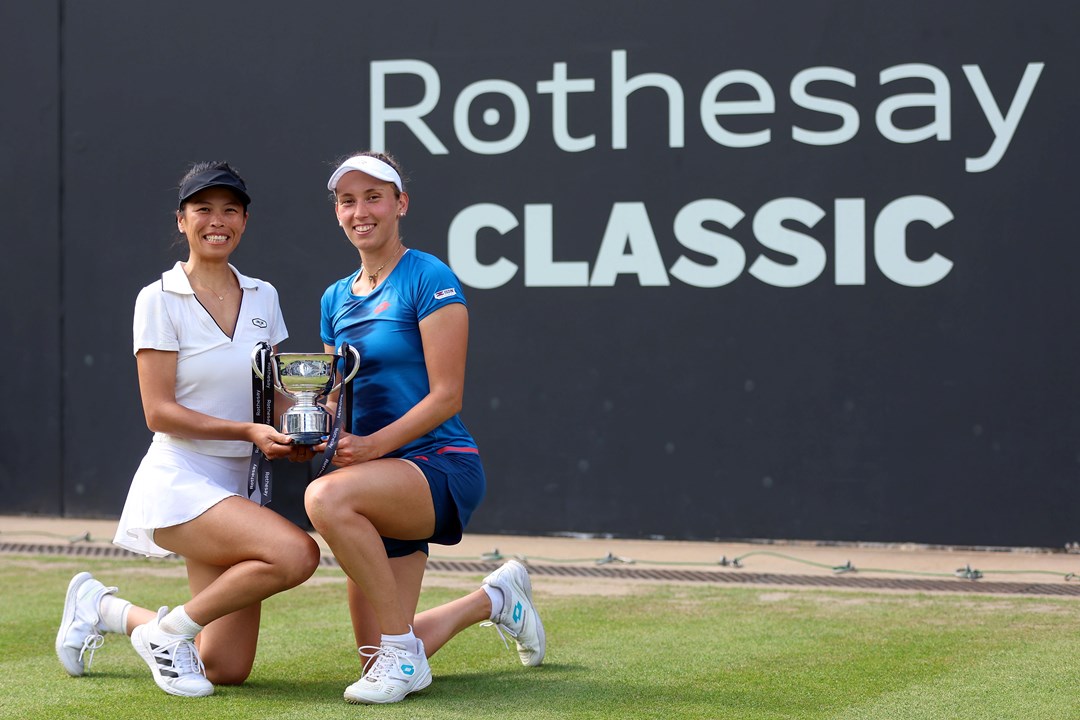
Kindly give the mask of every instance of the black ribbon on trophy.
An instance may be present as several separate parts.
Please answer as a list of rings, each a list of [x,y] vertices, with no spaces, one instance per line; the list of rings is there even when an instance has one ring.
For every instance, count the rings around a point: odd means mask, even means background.
[[[315,477],[319,477],[326,472],[334,456],[342,432],[351,432],[351,411],[353,395],[353,388],[351,380],[358,369],[359,355],[348,343],[343,342],[338,351],[344,358],[343,378],[349,378],[342,385],[337,404],[333,426],[329,436],[320,468]]]
[[[274,425],[274,393],[273,380],[269,365],[271,350],[269,344],[262,342],[256,346],[252,360],[253,367],[252,380],[253,422]],[[257,488],[261,490],[260,506],[270,504],[272,492],[272,469],[271,460],[267,458],[257,444],[253,444],[253,451],[249,470],[248,495],[250,500]]]
[[[323,475],[330,465],[342,433],[351,430],[352,380],[359,368],[360,357],[357,350],[345,343],[340,346],[339,354],[293,353],[273,353],[266,342],[257,345],[252,354],[253,420],[257,423],[274,424],[274,392],[278,391],[295,400],[295,405],[282,415],[280,431],[290,437],[295,445],[318,445],[325,438],[327,443],[321,466],[315,477]],[[253,449],[249,473],[248,496],[252,497],[257,488],[261,491],[260,505],[269,504],[272,498],[272,463],[256,445]],[[318,405],[318,399],[326,397],[340,388],[341,392],[333,419],[326,409]],[[337,360],[344,360],[343,372],[337,376]],[[343,378],[335,385],[335,376]]]

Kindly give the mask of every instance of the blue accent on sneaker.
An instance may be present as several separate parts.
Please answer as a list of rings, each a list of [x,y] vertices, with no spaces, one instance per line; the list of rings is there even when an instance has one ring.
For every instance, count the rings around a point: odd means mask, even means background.
[[[428,687],[431,682],[431,670],[426,658],[423,641],[416,637],[417,652],[411,653],[393,644],[382,644],[378,647],[366,646],[359,648],[360,657],[367,659],[360,679],[345,689],[344,698],[348,703],[381,704],[398,702],[410,694]]]
[[[527,570],[523,564],[516,560],[510,560],[484,578],[482,585],[500,589],[504,600],[498,613],[488,621],[480,625],[493,625],[506,645],[505,632],[515,639],[519,657],[523,665],[536,666],[541,664],[545,655],[546,639],[544,628],[533,601],[531,581]]]

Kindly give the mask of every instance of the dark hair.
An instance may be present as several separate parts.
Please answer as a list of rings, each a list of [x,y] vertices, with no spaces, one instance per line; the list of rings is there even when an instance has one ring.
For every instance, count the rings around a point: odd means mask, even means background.
[[[336,168],[343,164],[348,158],[359,156],[366,156],[375,158],[389,165],[397,172],[401,179],[402,183],[402,191],[399,191],[394,185],[395,196],[400,197],[401,192],[405,189],[408,179],[400,164],[393,156],[388,153],[367,150],[349,153],[340,157],[333,161],[332,166]],[[336,196],[334,192],[330,192],[330,201],[336,203]]]
[[[181,188],[191,179],[200,174],[210,171],[221,171],[232,175],[240,181],[241,185],[247,185],[240,173],[227,162],[223,161],[206,161],[192,163],[178,184],[178,188]],[[250,201],[248,197],[238,192],[234,191],[241,203],[246,213]],[[182,209],[188,200],[184,200],[180,205],[179,209]]]

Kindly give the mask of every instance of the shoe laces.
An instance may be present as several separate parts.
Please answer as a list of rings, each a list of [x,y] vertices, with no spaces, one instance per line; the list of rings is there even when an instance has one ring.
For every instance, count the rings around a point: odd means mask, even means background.
[[[494,627],[507,650],[511,649],[504,633],[508,634],[516,640],[517,636],[510,628],[495,621],[489,621],[491,620],[480,623],[480,627]]]
[[[371,682],[379,682],[391,671],[400,655],[404,654],[404,650],[395,646],[384,645],[380,646],[362,646],[359,650],[360,656],[368,658],[363,668],[362,679]]]
[[[192,641],[184,636],[179,636],[157,647],[156,654],[169,653],[173,668],[178,674],[200,674],[206,677],[205,668],[197,649]]]
[[[95,633],[91,633],[85,637],[79,655],[79,662],[85,662],[85,667],[88,668],[91,666],[95,651],[103,645],[104,641],[103,635]],[[84,661],[84,656],[89,649],[89,654]]]

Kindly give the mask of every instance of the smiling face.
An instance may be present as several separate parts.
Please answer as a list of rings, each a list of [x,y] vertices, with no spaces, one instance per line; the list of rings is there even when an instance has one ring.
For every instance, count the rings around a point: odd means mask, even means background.
[[[226,258],[235,250],[246,227],[247,213],[242,203],[235,193],[223,187],[212,187],[197,193],[187,200],[177,214],[178,228],[187,238],[192,257],[203,257],[207,259],[217,259]]]
[[[398,224],[400,215],[406,212],[408,205],[408,194],[398,193],[395,184],[379,180],[359,171],[351,171],[340,178],[335,191],[335,208],[337,219],[349,240],[358,250],[377,252],[384,248],[392,248],[398,239]]]

